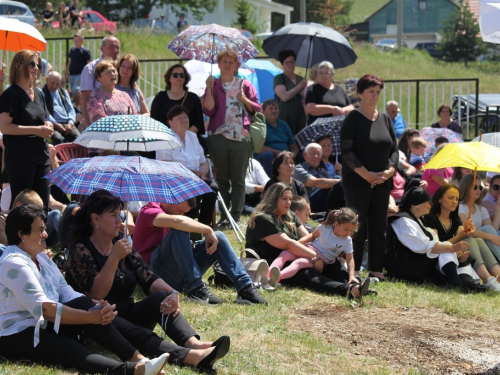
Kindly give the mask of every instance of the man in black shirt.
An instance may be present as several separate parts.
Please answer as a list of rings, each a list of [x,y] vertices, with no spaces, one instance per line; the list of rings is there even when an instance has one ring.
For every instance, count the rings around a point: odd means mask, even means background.
[[[74,37],[74,47],[72,47],[68,55],[68,62],[66,67],[65,76],[66,82],[70,84],[71,91],[74,95],[76,91],[80,91],[80,83],[81,73],[83,69],[91,60],[91,53],[87,48],[83,47],[84,37],[83,35],[76,34]]]

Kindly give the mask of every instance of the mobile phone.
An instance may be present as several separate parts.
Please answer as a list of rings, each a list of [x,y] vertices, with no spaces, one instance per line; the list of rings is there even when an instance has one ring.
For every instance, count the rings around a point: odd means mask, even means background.
[[[103,306],[99,303],[97,303],[97,304],[89,309],[89,311],[93,310],[97,310],[97,309],[99,310],[103,308]]]

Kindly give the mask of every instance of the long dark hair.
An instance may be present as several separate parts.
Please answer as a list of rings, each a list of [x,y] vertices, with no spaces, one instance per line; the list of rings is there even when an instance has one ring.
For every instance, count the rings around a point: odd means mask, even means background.
[[[417,129],[411,128],[406,128],[399,138],[398,145],[399,150],[401,150],[408,159],[410,155],[410,151],[408,143],[408,139],[414,136],[419,136],[419,132]]]
[[[93,193],[85,200],[76,214],[73,222],[71,235],[70,248],[77,241],[91,236],[93,229],[91,215],[95,213],[99,215],[106,212],[112,212],[118,209],[123,209],[123,203],[120,198],[113,196],[109,191],[101,189]]]
[[[443,198],[444,194],[451,189],[456,189],[460,193],[459,189],[453,184],[445,184],[441,185],[435,193],[432,199],[432,205],[429,213],[433,213],[437,216],[439,216],[441,212],[441,203],[438,201]],[[454,211],[450,213],[450,218],[452,221],[459,220],[459,212],[458,214],[459,208],[457,204],[457,208]]]

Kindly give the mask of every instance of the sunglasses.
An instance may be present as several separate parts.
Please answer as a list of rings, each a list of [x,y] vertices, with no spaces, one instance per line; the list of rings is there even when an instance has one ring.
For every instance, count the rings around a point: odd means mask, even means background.
[[[30,67],[33,68],[38,67],[39,70],[42,70],[42,66],[41,64],[37,64],[33,61],[30,61],[29,64]]]
[[[500,190],[500,185],[491,185],[492,190],[496,191]]]
[[[476,189],[477,191],[478,187],[481,192],[483,190],[483,186],[482,185],[480,186],[475,185],[474,188],[475,191]],[[500,188],[499,186],[496,190],[498,190],[498,188]],[[496,184],[495,186],[497,186]]]
[[[186,74],[184,73],[172,73],[172,77],[177,78],[185,78],[186,76]]]

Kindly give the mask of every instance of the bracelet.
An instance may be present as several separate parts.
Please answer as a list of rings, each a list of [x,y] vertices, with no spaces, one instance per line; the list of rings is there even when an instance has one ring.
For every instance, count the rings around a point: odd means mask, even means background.
[[[176,294],[180,295],[180,294],[177,290],[173,289],[171,293],[168,295]]]

